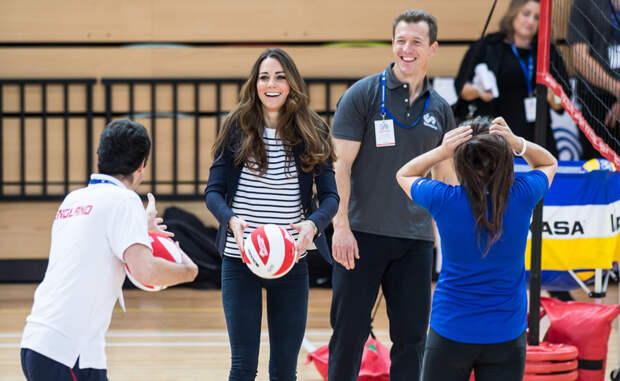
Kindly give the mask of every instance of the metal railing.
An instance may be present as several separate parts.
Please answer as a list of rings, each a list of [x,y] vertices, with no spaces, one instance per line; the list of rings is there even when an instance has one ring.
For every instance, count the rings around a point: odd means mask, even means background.
[[[70,138],[69,127],[70,119],[80,119],[84,121],[86,138],[85,147],[86,177],[92,170],[92,154],[93,86],[97,80],[88,78],[56,79],[33,78],[27,79],[0,79],[0,200],[45,199],[58,198],[49,191],[50,186],[61,185],[64,194],[68,192],[72,184],[69,177],[70,169],[69,147],[72,142]],[[26,125],[33,120],[41,120],[40,131],[41,135],[40,146],[41,157],[39,180],[27,180],[30,175],[27,171],[28,164],[31,159],[26,154],[28,145],[37,144],[27,140]],[[63,128],[62,132],[64,153],[61,163],[50,163],[48,152],[48,121],[57,119],[62,120]],[[71,111],[69,106],[70,92],[77,87],[84,87],[84,107],[79,111]],[[37,88],[40,95],[40,108],[36,111],[30,111],[26,104],[26,88]],[[59,110],[49,110],[48,105],[48,91],[50,87],[60,87],[62,105]],[[52,180],[48,179],[48,168],[52,165],[61,165],[64,175],[61,181]],[[16,168],[11,178],[7,178],[7,170],[8,164],[14,164],[8,156],[9,143],[17,153],[16,158],[19,163],[11,168]],[[11,137],[14,141],[7,141],[6,124],[14,120],[18,121],[18,133]],[[12,110],[5,107],[7,100],[6,94],[14,95],[16,99],[16,106]],[[39,191],[29,192],[25,190],[30,186],[39,186]],[[15,190],[8,192],[11,187]]]
[[[120,118],[141,119],[150,131],[153,147],[149,163],[149,177],[138,191],[152,191],[162,200],[194,200],[201,199],[207,179],[205,168],[210,161],[205,159],[210,153],[211,147],[201,147],[201,136],[206,133],[215,135],[231,107],[237,103],[240,90],[245,80],[240,78],[103,78],[103,111],[93,111],[93,99],[99,94],[95,79],[0,79],[0,201],[61,200],[70,190],[84,186],[89,174],[96,168],[94,152],[97,141],[93,124],[104,125],[111,120]],[[314,110],[330,124],[336,106],[332,103],[357,79],[351,78],[305,78],[311,93],[320,96],[321,104],[313,104]],[[71,177],[71,164],[81,159],[70,153],[72,144],[79,144],[71,134],[68,122],[73,119],[81,119],[85,130],[79,133],[85,137],[85,173]],[[188,128],[186,123],[181,126],[180,119],[193,119],[192,128],[193,143],[182,146],[193,151],[193,168],[189,170],[182,168],[179,159],[181,143],[179,136],[182,128]],[[63,153],[61,158],[51,156],[49,151],[48,132],[48,120],[59,117],[63,122]],[[41,141],[40,146],[41,165],[35,170],[29,169],[27,151],[36,150],[37,143],[30,141],[26,135],[27,125],[32,120],[40,120]],[[11,145],[12,156],[19,157],[17,164],[5,158],[8,143],[6,121],[19,120],[19,133],[12,132],[11,140],[17,140],[17,147]],[[76,86],[84,86],[84,109],[75,111],[69,108],[70,91]],[[37,110],[29,110],[26,100],[26,87],[38,86],[41,107]],[[49,95],[48,90],[52,86],[61,86],[61,94],[55,93],[63,105],[61,110],[48,110]],[[62,165],[63,180],[50,180],[47,173],[50,165]],[[2,96],[8,89],[18,100],[13,102],[13,108],[8,110]],[[171,173],[162,173],[161,167],[162,160],[170,161]],[[201,121],[205,119],[212,120],[207,130]],[[145,95],[136,89],[148,90],[148,102],[144,99]],[[10,167],[13,171],[10,177],[5,169]],[[172,137],[169,141],[162,134]],[[166,149],[158,150],[165,144]]]

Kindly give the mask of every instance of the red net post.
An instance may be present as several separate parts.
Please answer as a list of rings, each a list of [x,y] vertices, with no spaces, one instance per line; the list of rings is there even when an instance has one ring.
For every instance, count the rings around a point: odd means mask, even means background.
[[[550,50],[551,28],[552,6],[552,0],[540,0],[540,12],[538,38],[536,84],[546,85],[545,77],[549,74],[549,62]]]

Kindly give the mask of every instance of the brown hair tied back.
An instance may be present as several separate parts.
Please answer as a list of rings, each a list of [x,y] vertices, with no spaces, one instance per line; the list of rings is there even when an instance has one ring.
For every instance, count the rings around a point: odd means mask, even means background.
[[[473,131],[472,138],[468,141],[457,147],[454,157],[456,173],[461,185],[465,190],[468,197],[476,225],[478,245],[483,252],[483,257],[487,254],[493,244],[499,240],[503,230],[503,215],[505,211],[514,177],[513,154],[508,142],[501,136],[488,133],[492,121],[486,117],[478,117],[472,120],[465,121],[460,125],[471,125]],[[486,248],[482,249],[482,241],[486,241]],[[483,239],[483,231],[486,235],[486,239]]]

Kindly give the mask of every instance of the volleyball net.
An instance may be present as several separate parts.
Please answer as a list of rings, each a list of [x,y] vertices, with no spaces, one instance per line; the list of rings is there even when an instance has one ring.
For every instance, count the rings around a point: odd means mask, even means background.
[[[620,7],[620,0],[541,0],[540,20],[538,42],[537,75],[536,82],[547,86],[554,96],[552,101],[559,102],[578,126],[598,155],[602,156],[620,169],[620,13],[615,10]],[[582,150],[591,149],[584,140]],[[574,78],[576,86],[572,86],[570,78]]]

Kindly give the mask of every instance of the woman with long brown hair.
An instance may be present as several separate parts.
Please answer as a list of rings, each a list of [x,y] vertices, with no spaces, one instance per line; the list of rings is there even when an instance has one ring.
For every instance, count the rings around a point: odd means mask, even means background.
[[[503,118],[489,119],[480,117],[463,123],[460,127],[446,133],[442,145],[410,161],[397,172],[397,180],[405,193],[416,203],[428,210],[435,220],[441,239],[443,260],[442,269],[434,292],[429,332],[423,361],[422,380],[466,381],[474,368],[477,381],[506,380],[522,380],[525,363],[527,301],[524,258],[530,219],[534,208],[551,184],[557,167],[557,162],[547,150],[512,133]],[[454,186],[424,177],[435,164],[453,157],[460,185]],[[518,176],[514,175],[513,154],[523,157],[534,170]]]
[[[262,288],[267,290],[267,307],[270,348],[269,374],[271,380],[295,380],[298,356],[305,330],[308,298],[308,268],[305,260],[306,250],[313,241],[323,257],[329,260],[330,256],[323,231],[337,211],[339,198],[337,193],[332,162],[335,158],[328,126],[309,106],[308,91],[292,59],[282,49],[267,49],[258,57],[240,94],[240,101],[227,117],[214,146],[214,162],[211,168],[206,193],[206,205],[220,223],[216,244],[223,257],[222,270],[222,297],[231,349],[232,362],[229,380],[252,380],[256,377],[260,342],[262,303]],[[263,224],[276,224],[288,230],[296,241],[297,262],[290,272],[278,279],[262,279],[253,274],[245,264],[243,242],[253,229]],[[313,185],[319,204],[313,199]]]

